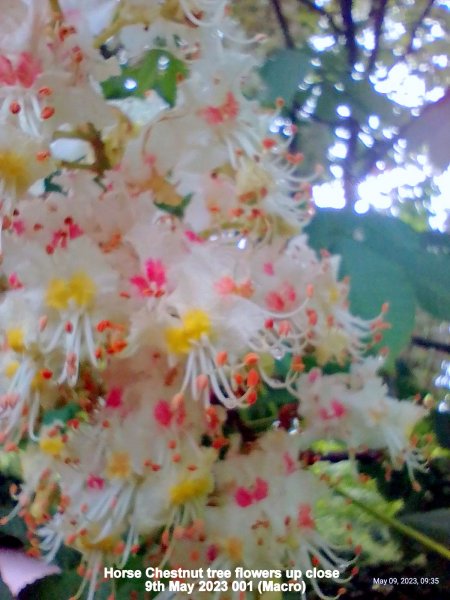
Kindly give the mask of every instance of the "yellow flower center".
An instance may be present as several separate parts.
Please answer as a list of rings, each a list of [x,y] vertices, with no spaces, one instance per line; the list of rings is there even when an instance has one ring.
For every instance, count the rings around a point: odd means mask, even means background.
[[[30,185],[31,182],[25,157],[13,151],[5,150],[0,152],[0,178],[3,179],[4,183],[7,188],[12,188],[17,193],[22,193],[26,191]]]
[[[129,456],[126,452],[116,452],[111,455],[108,461],[106,469],[106,473],[108,478],[125,479],[129,477],[131,472],[131,468]]]
[[[120,538],[114,535],[110,535],[96,542],[92,542],[84,536],[80,536],[77,540],[76,546],[82,551],[99,551],[105,554],[113,553],[115,549],[120,542]],[[91,534],[92,538],[96,536]]]
[[[24,336],[22,328],[12,328],[7,330],[6,335],[6,340],[8,345],[13,351],[18,352],[22,352],[24,349]]]
[[[329,302],[333,305],[339,302],[341,295],[339,290],[338,287],[333,285],[329,287],[328,292],[329,298]]]
[[[58,456],[61,452],[64,446],[64,443],[60,435],[52,437],[45,437],[40,439],[39,444],[40,448],[43,452],[52,456]]]
[[[242,546],[243,546],[242,542],[239,538],[231,537],[226,540],[224,549],[232,561],[239,563],[242,558]]]
[[[83,272],[77,272],[69,279],[56,278],[51,280],[47,288],[46,298],[46,302],[49,307],[59,310],[64,310],[68,308],[71,302],[81,308],[89,308],[92,303],[96,293],[96,288],[95,284],[90,277]]]
[[[206,495],[212,491],[213,487],[213,481],[211,475],[207,475],[195,478],[185,479],[171,488],[170,495],[171,502],[176,505],[182,505],[189,501]]]
[[[209,336],[211,329],[211,322],[206,312],[200,309],[192,309],[186,313],[182,319],[182,327],[171,327],[166,330],[166,341],[170,352],[177,354],[189,353],[193,343],[201,339],[203,335]]]
[[[318,345],[315,352],[318,364],[322,366],[334,358],[340,365],[345,361],[348,344],[348,338],[344,332],[336,328],[331,328],[327,333],[321,344]]]
[[[12,378],[15,374],[20,365],[18,361],[11,361],[5,366],[4,371],[5,376],[9,378]]]

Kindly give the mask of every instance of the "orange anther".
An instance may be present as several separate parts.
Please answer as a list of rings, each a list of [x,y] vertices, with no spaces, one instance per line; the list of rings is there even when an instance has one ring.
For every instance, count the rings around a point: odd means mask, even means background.
[[[19,113],[21,111],[21,107],[19,103],[16,101],[14,101],[10,103],[9,109],[11,113],[15,115]]]
[[[258,354],[254,353],[248,353],[244,358],[244,364],[247,366],[251,366],[257,364],[260,358]]]
[[[222,352],[218,352],[216,357],[215,361],[218,366],[222,366],[226,363],[228,359],[228,355],[226,351],[220,351]]]
[[[55,108],[50,106],[45,106],[41,111],[41,115],[40,115],[43,120],[46,120],[50,118],[54,115],[55,111]]]
[[[254,369],[251,369],[248,374],[246,382],[248,387],[254,387],[258,385],[260,381],[260,377],[258,372]]]

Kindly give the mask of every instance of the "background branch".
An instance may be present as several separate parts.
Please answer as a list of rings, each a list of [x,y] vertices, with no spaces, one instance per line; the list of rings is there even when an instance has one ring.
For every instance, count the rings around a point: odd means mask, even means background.
[[[271,3],[282,32],[286,47],[289,48],[295,48],[295,43],[291,34],[290,31],[287,19],[285,17],[281,7],[280,0],[271,0]]]
[[[352,0],[340,0],[341,13],[345,29],[344,28],[344,33],[346,41],[346,46],[348,57],[348,65],[352,71],[357,61],[356,31],[352,13],[352,8],[353,4]]]
[[[322,7],[317,5],[311,0],[298,0],[299,3],[307,8],[312,12],[315,12],[320,15],[326,18],[330,27],[337,36],[345,34],[344,30],[334,21],[333,15],[326,10]]]
[[[375,0],[373,10],[371,15],[373,19],[374,23],[374,47],[371,53],[367,67],[366,73],[368,75],[373,71],[378,55],[380,47],[380,39],[388,2],[388,0]]]
[[[409,42],[406,48],[405,53],[406,55],[412,53],[414,50],[414,43],[418,30],[423,26],[423,22],[430,12],[434,4],[434,0],[429,0],[426,6],[415,23],[414,24],[411,29],[410,37]]]

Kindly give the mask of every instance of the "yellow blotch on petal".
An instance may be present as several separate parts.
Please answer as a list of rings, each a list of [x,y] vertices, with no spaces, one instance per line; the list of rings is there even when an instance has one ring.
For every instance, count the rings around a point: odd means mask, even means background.
[[[42,391],[44,387],[45,382],[44,378],[40,372],[37,372],[34,376],[31,382],[31,389],[34,391]]]
[[[67,280],[60,278],[53,279],[48,286],[46,296],[46,304],[52,308],[59,310],[64,310],[68,308],[71,301],[81,308],[88,308],[92,303],[96,293],[96,287],[92,279],[83,272],[77,272],[71,278]]]
[[[181,505],[189,501],[209,494],[213,489],[213,481],[211,475],[206,475],[201,477],[185,479],[171,488],[170,493],[170,497],[172,504]]]
[[[200,309],[193,309],[185,313],[182,319],[182,325],[179,327],[171,327],[166,330],[166,341],[170,352],[178,354],[188,353],[193,342],[200,340],[203,335],[209,336],[211,332],[211,323],[209,317],[206,312]]]
[[[91,305],[96,293],[96,287],[92,279],[83,272],[79,272],[74,274],[69,282],[70,292],[71,297],[76,304],[80,307],[87,307]]]
[[[234,537],[231,537],[226,540],[224,549],[225,551],[233,562],[238,563],[242,560],[242,551],[243,545],[242,541],[238,538]]]
[[[25,157],[13,151],[0,151],[0,177],[4,182],[5,187],[11,189],[19,195],[27,190],[31,183],[27,161]]]
[[[61,436],[56,436],[52,437],[45,437],[40,439],[39,444],[40,448],[43,452],[52,456],[58,456],[61,452],[64,447],[64,443]]]
[[[75,545],[82,551],[99,551],[103,553],[108,554],[112,553],[117,546],[120,542],[120,538],[116,536],[110,535],[96,542],[92,542],[84,536],[80,536],[77,540]]]
[[[340,292],[337,286],[331,286],[328,291],[329,299],[329,301],[332,305],[338,303],[341,297]]]
[[[46,297],[46,303],[49,307],[54,308],[57,310],[63,310],[67,308],[70,300],[70,289],[65,280],[61,279],[53,279],[50,283],[47,288]]]
[[[349,342],[347,335],[342,331],[336,328],[331,328],[327,333],[321,344],[318,345],[315,352],[317,361],[320,366],[324,365],[331,360],[335,360],[340,364],[344,363],[347,355],[347,350]]]
[[[23,330],[19,328],[13,328],[6,331],[6,340],[9,347],[16,352],[21,352],[25,349],[24,344],[24,337]]]
[[[111,455],[108,461],[106,469],[106,473],[108,478],[126,479],[130,476],[131,472],[131,468],[130,459],[128,453],[124,452],[116,452]]]
[[[18,369],[20,365],[18,361],[11,361],[5,366],[4,371],[4,373],[6,377],[11,378],[14,376]]]

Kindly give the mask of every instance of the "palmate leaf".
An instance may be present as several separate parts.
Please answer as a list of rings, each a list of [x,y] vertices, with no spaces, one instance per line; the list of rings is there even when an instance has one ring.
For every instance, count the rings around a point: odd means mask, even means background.
[[[281,97],[289,107],[291,105],[298,90],[298,86],[304,79],[310,68],[311,52],[307,49],[288,49],[280,50],[272,54],[261,68],[260,72],[261,76],[265,83],[266,87],[264,100],[269,104],[273,104],[277,99]]]
[[[122,67],[122,75],[113,77],[102,83],[103,93],[107,99],[120,99],[132,96],[143,98],[150,89],[156,91],[164,101],[168,103],[171,107],[175,105],[177,92],[177,83],[189,73],[185,63],[166,50],[160,49],[152,49],[146,53],[139,63],[133,66]]]
[[[374,213],[359,215],[349,211],[320,210],[307,229],[311,245],[317,250],[325,248],[333,253],[342,255],[341,275],[351,275],[350,301],[353,312],[367,318],[377,316],[383,302],[390,302],[388,320],[392,325],[392,329],[386,332],[383,343],[390,347],[391,361],[407,342],[414,326],[414,313],[417,304],[434,316],[441,319],[450,319],[450,254],[446,243],[442,238],[418,232],[398,219]]]

